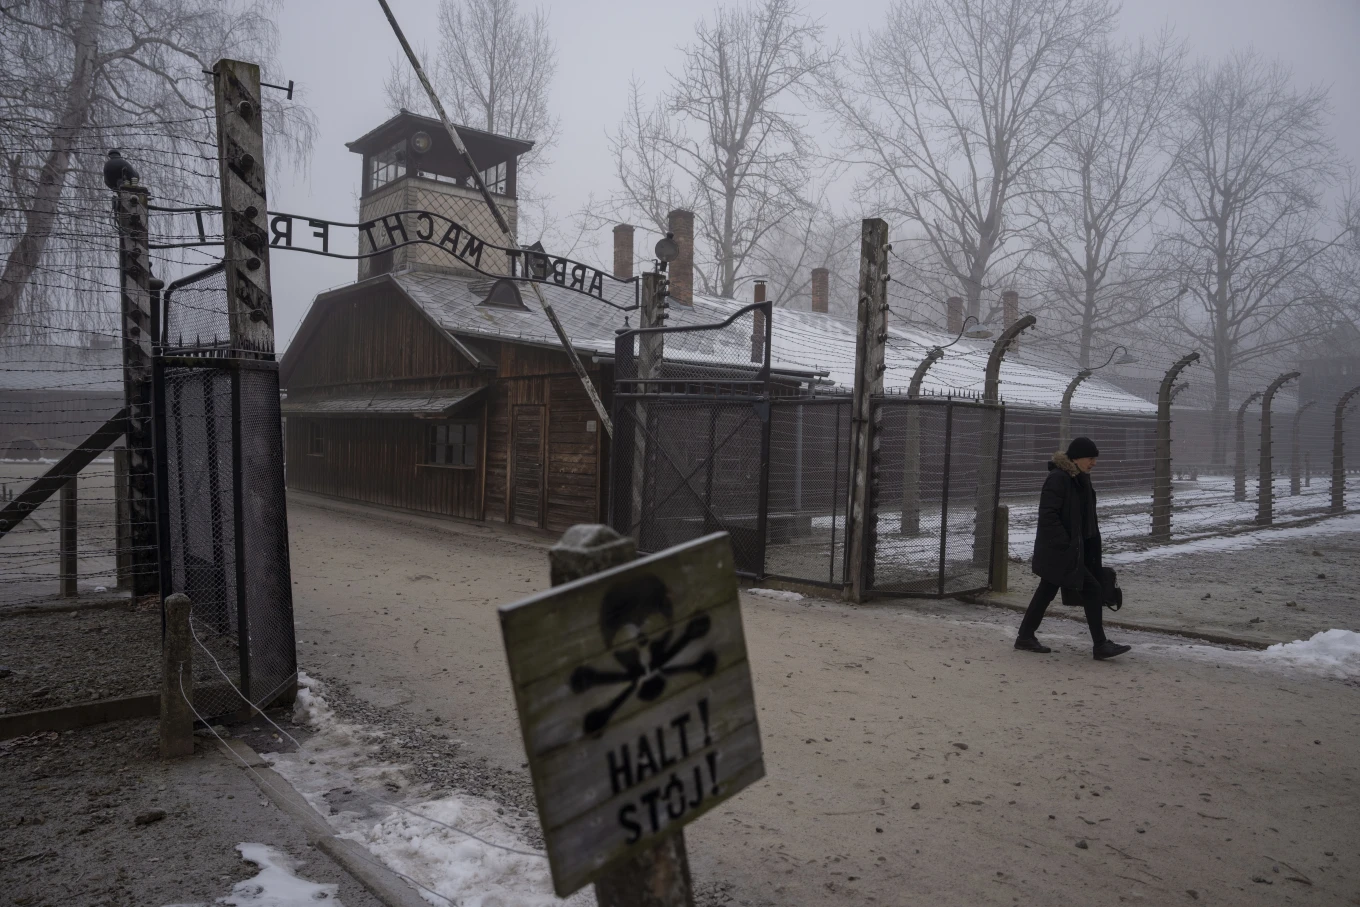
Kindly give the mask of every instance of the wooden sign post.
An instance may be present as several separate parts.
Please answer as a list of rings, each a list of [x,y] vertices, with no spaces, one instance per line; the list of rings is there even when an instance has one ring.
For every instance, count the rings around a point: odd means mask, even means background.
[[[643,862],[662,872],[656,855],[666,843],[681,865],[669,867],[687,877],[679,829],[765,775],[762,751],[743,632],[733,554],[727,534],[718,533],[569,582],[499,610],[526,751],[556,892],[562,898],[595,880],[601,900],[619,904],[619,870]],[[592,532],[598,536],[594,569],[632,556],[628,542],[604,527],[572,527],[563,541]],[[568,549],[553,562],[555,582],[591,569],[591,552]],[[640,889],[632,904],[677,903]],[[644,888],[668,882],[627,872]],[[668,887],[688,890],[688,879],[676,878]]]

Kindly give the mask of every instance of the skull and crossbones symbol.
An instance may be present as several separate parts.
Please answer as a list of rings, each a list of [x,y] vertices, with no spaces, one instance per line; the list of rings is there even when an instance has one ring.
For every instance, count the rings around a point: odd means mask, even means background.
[[[635,693],[640,701],[651,702],[662,696],[669,678],[677,674],[694,673],[704,677],[711,676],[716,669],[717,655],[710,649],[688,663],[672,664],[673,660],[691,643],[706,636],[711,628],[711,618],[706,614],[693,617],[677,637],[673,629],[662,629],[671,619],[673,609],[665,585],[656,576],[642,576],[617,585],[606,594],[600,610],[600,628],[605,645],[613,649],[612,656],[621,669],[600,670],[586,665],[578,666],[570,676],[570,689],[579,694],[598,686],[621,684],[626,685],[609,703],[586,713],[583,730],[590,735],[602,730],[627,700]],[[616,639],[624,642],[616,648]]]

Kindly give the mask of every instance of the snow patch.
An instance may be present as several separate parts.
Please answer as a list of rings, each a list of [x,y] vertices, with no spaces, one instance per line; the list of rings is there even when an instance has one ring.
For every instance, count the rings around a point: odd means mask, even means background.
[[[750,594],[775,600],[792,602],[796,601],[800,601],[804,599],[803,595],[795,592],[764,588],[751,588],[744,591]]]
[[[323,684],[300,670],[294,718],[315,732],[296,753],[260,755],[330,823],[337,835],[359,842],[387,866],[439,895],[421,891],[426,901],[445,907],[450,903],[472,907],[536,907],[563,903],[553,895],[548,863],[543,856],[509,852],[500,848],[533,851],[524,841],[520,820],[497,812],[499,803],[465,794],[436,791],[410,781],[399,766],[379,760],[375,743],[382,735],[370,728],[341,720],[327,702]],[[589,888],[565,902],[577,907],[595,904]],[[436,822],[477,835],[484,843]],[[377,801],[395,802],[418,816]]]
[[[1286,541],[1320,535],[1360,531],[1360,514],[1325,519],[1307,526],[1267,529],[1227,536],[1204,538],[1181,543],[1116,553],[1105,556],[1104,561],[1107,565],[1131,564],[1155,559],[1210,552],[1223,552],[1249,549],[1265,543]]]
[[[216,899],[213,903],[235,907],[313,907],[322,902],[339,907],[345,907],[337,896],[339,885],[313,883],[295,874],[296,861],[275,848],[257,843],[241,843],[236,846],[243,860],[260,867],[260,872],[252,878],[236,883],[229,895]],[[178,904],[167,907],[208,907],[204,905]]]
[[[363,844],[387,865],[454,903],[468,907],[547,907],[564,903],[554,895],[547,860],[506,851],[395,809],[382,821],[363,832],[347,835]],[[465,795],[452,795],[420,803],[412,807],[422,815],[473,833],[495,844],[518,849],[526,847],[504,824],[492,801]],[[595,904],[589,888],[566,901],[575,907]],[[425,899],[436,905],[445,903],[426,892]]]
[[[1331,629],[1317,633],[1309,639],[1272,645],[1260,654],[1264,660],[1280,664],[1317,670],[1325,674],[1342,678],[1360,678],[1360,633],[1342,629]]]

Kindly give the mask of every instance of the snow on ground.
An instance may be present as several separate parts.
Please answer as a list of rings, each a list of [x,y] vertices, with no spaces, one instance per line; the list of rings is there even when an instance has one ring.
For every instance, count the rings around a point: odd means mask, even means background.
[[[744,590],[749,594],[776,600],[794,602],[803,600],[804,596],[799,593],[788,591],[764,588],[751,588]]]
[[[1248,549],[1264,543],[1286,541],[1315,536],[1360,531],[1360,514],[1350,514],[1302,526],[1273,528],[1227,536],[1210,537],[1145,549],[1124,551],[1106,557],[1104,561],[1110,565],[1131,564],[1153,559],[1208,552],[1222,552]]]
[[[1360,633],[1342,629],[1331,629],[1315,634],[1311,639],[1272,645],[1261,654],[1264,659],[1274,663],[1313,670],[1336,677],[1360,680]]]
[[[319,682],[300,671],[294,718],[316,732],[297,753],[260,755],[328,819],[339,835],[361,843],[391,869],[415,880],[441,897],[421,892],[433,904],[455,903],[464,907],[537,907],[564,903],[553,895],[547,859],[526,845],[519,830],[498,812],[497,802],[460,793],[434,792],[409,783],[400,767],[376,761],[371,742],[378,732],[336,719]],[[582,907],[595,903],[588,889],[565,902]]]
[[[1330,504],[1330,490],[1319,481],[1298,496],[1289,496],[1287,480],[1277,487],[1273,514],[1280,527],[1230,536],[1220,534],[1253,526],[1257,512],[1254,483],[1249,483],[1249,500],[1242,502],[1233,500],[1232,477],[1206,476],[1193,483],[1178,483],[1174,495],[1173,533],[1180,538],[1193,537],[1185,543],[1147,546],[1151,530],[1151,501],[1148,493],[1100,494],[1099,503],[1102,538],[1109,563],[1130,563],[1202,550],[1236,550],[1291,537],[1285,533],[1309,534],[1355,530],[1354,518],[1330,519],[1308,526],[1289,528],[1287,523],[1324,515]],[[907,538],[900,535],[901,512],[881,510],[879,516],[879,556],[911,563],[927,563],[939,553],[940,504],[926,504],[921,509],[919,534]],[[1038,516],[1037,494],[1032,501],[1010,501],[1009,542],[1010,556],[1027,562],[1032,554]],[[970,549],[957,555],[963,559],[970,556],[975,515],[971,503],[952,503],[949,513],[950,540]],[[832,516],[812,517],[811,527],[829,533],[833,528]],[[834,518],[834,530],[839,538],[846,530],[846,518],[840,514]],[[1360,481],[1351,480],[1348,495],[1352,502],[1360,492]]]
[[[1191,638],[1154,632],[1112,628],[1107,626],[1108,634],[1118,642],[1128,642],[1134,645],[1133,651],[1122,658],[1133,659],[1142,654],[1175,659],[1184,658],[1250,669],[1265,669],[1316,675],[1354,683],[1360,681],[1360,632],[1341,629],[1331,629],[1314,634],[1310,639],[1272,645],[1263,650],[1205,644]],[[1091,644],[1085,621],[1078,616],[1050,611],[1050,615],[1060,619],[1046,619],[1037,634],[1045,642],[1062,642],[1086,647]],[[965,626],[988,627],[1006,639],[1013,640],[1018,617],[1008,613],[996,613],[973,619],[951,617],[951,621]]]
[[[296,875],[297,864],[291,857],[272,847],[256,843],[241,843],[236,846],[243,860],[260,867],[257,876],[236,883],[229,895],[216,899],[213,903],[233,907],[313,907],[321,902],[339,907],[344,907],[343,902],[337,897],[338,885],[313,883]],[[178,904],[167,907],[208,907],[204,905]]]

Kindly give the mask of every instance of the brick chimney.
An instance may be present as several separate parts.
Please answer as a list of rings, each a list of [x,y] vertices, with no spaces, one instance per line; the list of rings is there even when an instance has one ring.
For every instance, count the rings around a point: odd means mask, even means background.
[[[682,209],[671,210],[668,216],[668,227],[679,250],[676,260],[669,264],[669,296],[677,302],[687,306],[693,305],[694,231],[694,212]]]
[[[813,268],[811,274],[811,311],[815,313],[829,313],[829,268]]]
[[[751,341],[751,362],[756,363],[763,363],[764,359],[765,321],[765,315],[763,311],[757,309],[754,313]],[[753,302],[759,303],[766,301],[766,285],[764,280],[758,280],[754,282]]]
[[[618,224],[613,229],[614,255],[614,262],[613,271],[616,278],[623,280],[631,279],[634,275],[634,226],[627,224]]]
[[[950,334],[957,334],[962,330],[963,324],[963,297],[953,296],[947,299],[947,329]]]
[[[1019,318],[1019,296],[1017,291],[1011,290],[1007,290],[1002,293],[1003,311],[1003,329],[1008,328],[1016,322]]]

